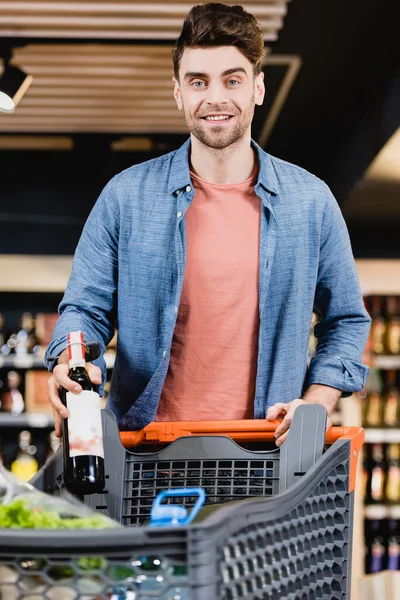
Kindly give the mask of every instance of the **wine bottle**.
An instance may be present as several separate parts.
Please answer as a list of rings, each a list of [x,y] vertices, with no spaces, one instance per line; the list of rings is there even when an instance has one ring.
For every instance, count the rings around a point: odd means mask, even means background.
[[[382,397],[380,392],[373,390],[369,394],[366,400],[366,404],[364,418],[364,426],[368,428],[380,427],[382,424]]]
[[[382,306],[381,298],[377,296],[372,297],[371,310],[371,315],[372,319],[370,335],[371,335],[372,349],[374,353],[380,355],[385,353],[386,347],[386,335],[387,325],[384,317],[381,312]]]
[[[373,503],[380,503],[384,502],[385,465],[383,444],[374,444],[372,448],[372,468],[370,472],[370,501]]]
[[[100,398],[95,385],[91,382],[85,367],[85,350],[83,334],[79,331],[68,334],[69,377],[82,387],[82,392],[78,395],[61,388],[61,399],[69,412],[69,417],[63,421],[63,442],[64,476],[66,486],[73,494],[82,495],[101,492],[105,487],[104,454],[100,402]]]
[[[365,568],[366,574],[381,572],[385,567],[385,549],[386,527],[387,509],[384,505],[366,506],[365,515],[365,535],[366,545]]]
[[[387,558],[387,563],[386,568],[389,570],[400,570],[400,507],[396,505],[389,508],[388,521]]]
[[[386,344],[387,350],[389,354],[396,355],[400,354],[400,316],[398,310],[399,306],[398,304],[398,300],[396,296],[389,296],[387,300],[387,312],[388,318],[386,334]]]
[[[387,452],[388,458],[387,472],[385,486],[385,499],[387,503],[398,504],[400,501],[400,444],[389,444]]]
[[[389,370],[387,373],[383,407],[383,427],[396,428],[400,426],[400,394],[396,382],[396,370]]]

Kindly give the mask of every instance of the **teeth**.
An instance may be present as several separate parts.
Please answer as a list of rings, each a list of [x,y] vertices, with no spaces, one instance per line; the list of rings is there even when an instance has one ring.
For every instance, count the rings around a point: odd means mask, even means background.
[[[230,118],[230,116],[228,115],[219,115],[217,116],[206,116],[206,120],[216,121],[221,120],[225,120]]]

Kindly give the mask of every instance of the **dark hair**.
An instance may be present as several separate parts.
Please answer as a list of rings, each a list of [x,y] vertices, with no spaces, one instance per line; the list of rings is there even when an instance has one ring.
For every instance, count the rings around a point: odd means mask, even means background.
[[[183,24],[182,29],[173,52],[173,64],[175,77],[178,79],[180,61],[185,48],[203,47],[236,46],[252,64],[256,75],[261,71],[261,64],[265,54],[263,32],[259,23],[253,15],[244,10],[242,6],[236,5],[232,6],[220,3],[209,3],[207,4],[199,4],[193,7],[188,14]]]

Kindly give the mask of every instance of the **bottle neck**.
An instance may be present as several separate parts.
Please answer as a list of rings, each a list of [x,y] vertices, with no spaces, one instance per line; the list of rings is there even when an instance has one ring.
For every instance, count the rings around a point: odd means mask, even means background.
[[[68,348],[69,368],[71,369],[77,367],[85,367],[85,353],[84,338],[82,332],[78,331],[76,332],[72,332],[68,334]]]
[[[77,374],[86,373],[85,365],[70,365],[70,371]]]

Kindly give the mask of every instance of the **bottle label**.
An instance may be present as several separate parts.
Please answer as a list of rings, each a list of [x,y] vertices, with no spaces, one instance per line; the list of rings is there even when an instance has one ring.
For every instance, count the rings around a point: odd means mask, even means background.
[[[400,350],[400,321],[394,320],[389,324],[388,337],[388,347],[389,351],[393,354],[399,354]]]
[[[377,502],[382,501],[383,497],[383,493],[384,473],[382,467],[377,466],[372,469],[371,488],[371,495],[373,500]]]
[[[399,502],[400,498],[400,469],[398,465],[391,465],[389,469],[387,476],[387,490],[386,495],[388,500],[392,502]]]
[[[384,421],[386,425],[391,426],[397,426],[397,408],[398,400],[396,394],[390,393],[388,396],[386,401]]]
[[[366,424],[371,427],[379,426],[381,422],[381,398],[379,394],[372,392],[369,398],[369,402],[367,406]]]
[[[66,402],[69,413],[68,424],[69,449],[70,457],[74,457],[88,455],[98,456],[104,458],[104,452],[100,403],[100,396],[94,391],[84,390],[78,396],[68,391],[66,395]]]
[[[386,330],[386,325],[384,321],[380,318],[374,318],[371,328],[371,334],[373,350],[376,354],[384,354],[384,341]]]

